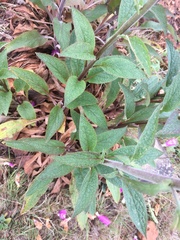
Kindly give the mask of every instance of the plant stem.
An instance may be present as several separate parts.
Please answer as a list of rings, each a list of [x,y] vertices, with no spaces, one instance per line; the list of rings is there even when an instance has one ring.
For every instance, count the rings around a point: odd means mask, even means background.
[[[57,15],[57,17],[60,22],[61,18],[64,7],[66,0],[61,0],[59,7],[58,17]]]
[[[154,173],[146,171],[141,169],[137,169],[130,166],[129,166],[117,161],[106,159],[103,165],[110,166],[108,167],[116,168],[130,175],[140,179],[143,180],[154,183],[160,183],[166,180],[171,180],[171,186],[176,189],[180,189],[180,180],[176,178],[171,178],[167,177]]]
[[[159,1],[157,0],[149,0],[142,8],[139,12],[140,13],[136,13],[127,21],[116,31],[116,33],[111,36],[111,37],[99,51],[96,55],[96,60],[91,61],[84,70],[81,74],[78,79],[80,80],[84,78],[85,77],[88,71],[100,57],[111,45],[115,43],[120,36],[122,34],[126,31],[142,18],[150,9],[153,6]]]

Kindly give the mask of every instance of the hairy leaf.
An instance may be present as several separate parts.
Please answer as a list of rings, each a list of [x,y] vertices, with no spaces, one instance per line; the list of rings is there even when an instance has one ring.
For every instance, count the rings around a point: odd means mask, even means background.
[[[34,30],[30,31],[23,33],[17,37],[5,46],[6,50],[8,53],[18,48],[26,47],[35,48],[39,46],[44,45],[46,43],[47,39],[42,36],[37,30]]]
[[[118,203],[120,199],[120,188],[116,186],[107,180],[106,179],[106,183],[110,191],[115,202]]]
[[[94,105],[89,105],[83,106],[83,109],[85,114],[93,123],[97,124],[100,128],[107,129],[107,124],[106,119],[104,115],[104,114],[101,109],[97,104],[92,104]]]
[[[148,217],[147,216],[147,212],[145,202],[143,197],[141,193],[138,192],[134,189],[128,184],[127,184],[123,181],[122,187],[123,189],[123,193],[126,201],[126,205],[128,209],[129,214],[133,222],[138,230],[145,236],[146,236],[147,221]]]
[[[128,40],[131,48],[135,55],[137,60],[141,65],[144,70],[149,77],[151,74],[151,61],[149,52],[146,46],[142,40],[138,37],[134,36],[135,37],[129,37]]]
[[[119,8],[118,21],[118,27],[120,27],[131,17],[136,13],[135,2],[134,0],[121,0],[121,3]]]
[[[165,34],[167,34],[167,21],[165,9],[162,5],[157,4],[150,9],[150,10],[154,15],[157,19],[161,25]]]
[[[83,115],[80,116],[79,131],[79,138],[81,147],[83,151],[93,151],[97,143],[97,138],[96,133],[94,129],[90,123],[88,121]]]
[[[87,81],[90,83],[101,84],[110,82],[114,81],[117,77],[110,74],[109,74],[102,69],[98,67],[93,67],[95,68],[91,68],[88,73]]]
[[[97,5],[93,8],[95,9],[87,9],[83,11],[83,13],[85,16],[89,21],[90,22],[92,22],[99,18],[106,13],[107,13],[107,6],[104,4],[99,4],[101,5]]]
[[[43,95],[47,95],[48,93],[49,92],[47,83],[38,75],[33,72],[19,68],[15,67],[11,67],[11,71],[19,78],[28,84],[30,87]]]
[[[40,53],[36,53],[36,54],[46,65],[52,73],[60,82],[65,83],[66,83],[67,79],[68,79],[69,75],[68,69],[65,63],[59,59],[55,57],[51,56],[47,54]]]
[[[109,149],[117,143],[125,133],[126,132],[126,128],[121,128],[119,129],[115,129],[109,130],[99,134],[98,136],[97,134],[97,145],[94,151],[98,152],[102,152],[103,150],[107,150]]]
[[[102,159],[99,158],[97,154],[92,153],[88,152],[76,152],[74,153],[70,153],[63,156],[60,156],[54,157],[54,159],[59,161],[61,164],[65,164],[71,166],[79,168],[85,168],[92,167],[98,165],[101,161],[102,163]]]
[[[45,139],[46,137],[46,141],[49,141],[50,139],[56,132],[61,126],[63,124],[65,117],[63,111],[64,110],[59,107],[61,106],[56,105],[51,111],[49,116],[48,121],[46,132]]]
[[[137,160],[144,155],[146,151],[147,151],[149,147],[151,147],[154,141],[155,135],[157,131],[158,121],[160,109],[162,106],[160,103],[159,106],[155,109],[153,113],[149,119],[142,134],[141,135],[137,145],[136,146],[135,152],[132,158],[133,160]]]
[[[6,92],[0,91],[0,115],[2,114],[7,115],[9,110],[10,105],[12,100],[12,92],[10,91]]]
[[[21,117],[28,120],[31,120],[36,118],[36,114],[34,109],[32,105],[28,101],[24,101],[21,105],[18,105],[17,110]]]
[[[26,193],[25,196],[24,201],[25,199],[25,204],[21,212],[24,213],[31,209],[31,208],[35,206],[35,205],[43,194],[45,193],[48,188],[49,185],[55,177],[56,178],[63,176],[67,174],[73,170],[73,167],[65,165],[63,165],[58,161],[54,160],[51,164],[48,165],[44,171],[39,174],[31,184]]]
[[[64,49],[60,55],[63,57],[67,57],[72,58],[83,60],[95,60],[95,57],[93,53],[92,48],[90,44],[85,42],[77,42]]]
[[[64,102],[65,106],[66,106],[80,96],[84,91],[86,87],[86,85],[85,81],[82,80],[80,81],[79,82],[76,76],[70,76],[67,82],[65,90]]]
[[[72,8],[72,15],[73,21],[76,37],[76,41],[81,43],[83,43],[81,42],[90,44],[91,48],[91,51],[93,51],[95,47],[95,39],[94,32],[91,25],[87,19],[81,12],[74,8]]]
[[[41,138],[26,138],[18,140],[12,141],[6,141],[6,145],[10,147],[24,151],[35,152],[42,152],[47,154],[51,154],[55,155],[60,154],[64,152],[64,145],[62,142],[54,140],[49,140],[47,143],[45,139]]]
[[[101,67],[107,73],[117,77],[123,78],[140,79],[145,78],[145,76],[143,72],[139,69],[137,67],[133,62],[126,58],[122,56],[118,56],[114,55],[115,56],[110,56],[99,59],[95,64],[95,66]]]
[[[87,209],[90,205],[92,200],[91,200],[96,194],[96,193],[98,186],[98,176],[97,172],[95,168],[91,168],[93,169],[90,169],[83,181],[82,184],[79,194],[79,196],[75,207],[74,212],[72,217],[74,217],[83,211]]]

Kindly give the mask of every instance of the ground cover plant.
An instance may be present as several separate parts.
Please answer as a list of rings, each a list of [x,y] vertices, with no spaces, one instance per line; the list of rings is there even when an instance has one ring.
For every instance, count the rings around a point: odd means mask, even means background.
[[[170,32],[175,41],[180,41],[172,26],[168,24],[166,17],[166,10],[154,0],[145,1],[124,0],[98,1],[77,1],[77,5],[69,1],[32,0],[32,3],[47,12],[53,33],[52,37],[41,34],[35,29],[21,34],[10,42],[0,42],[1,51],[0,56],[1,65],[0,74],[0,113],[5,120],[0,126],[0,138],[3,146],[14,151],[20,150],[25,152],[32,153],[26,163],[26,172],[33,166],[34,179],[25,193],[21,214],[25,214],[33,208],[44,195],[53,181],[59,177],[70,176],[71,181],[69,185],[73,210],[70,218],[66,218],[66,210],[61,210],[58,215],[63,221],[65,230],[69,221],[76,217],[81,229],[86,228],[88,219],[96,217],[108,227],[110,220],[97,212],[96,202],[98,197],[98,190],[102,184],[109,189],[115,202],[119,203],[122,190],[130,218],[142,236],[147,236],[148,213],[143,194],[151,196],[166,192],[172,193],[176,206],[173,227],[179,229],[180,207],[178,192],[180,188],[180,181],[173,171],[172,164],[160,142],[165,142],[165,147],[178,147],[180,130],[179,110],[180,102],[180,56],[178,50],[173,46],[173,42],[167,39],[166,44],[166,52],[161,53],[156,44],[143,35],[145,31],[162,31],[165,35]],[[18,67],[8,65],[8,54],[17,49],[24,48],[37,48],[36,55],[51,73],[51,81],[47,82],[43,77],[32,71]],[[11,219],[1,214],[0,227],[6,229]],[[53,49],[38,50],[50,41]],[[12,111],[16,112],[16,119],[7,119]],[[44,105],[44,114],[39,106],[40,95]],[[166,55],[169,63],[165,69],[163,59]],[[30,131],[29,137],[23,133],[24,127]],[[38,99],[30,99],[32,94],[37,94]],[[38,158],[42,160],[41,167],[37,164]],[[4,163],[13,167],[13,163]],[[17,100],[18,93],[22,99]]]

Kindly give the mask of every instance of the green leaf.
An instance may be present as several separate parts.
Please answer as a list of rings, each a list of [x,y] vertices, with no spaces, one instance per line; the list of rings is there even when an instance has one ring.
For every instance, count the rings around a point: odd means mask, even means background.
[[[115,12],[113,11],[117,11],[119,7],[121,0],[109,0],[108,2],[107,0],[108,12],[113,13]]]
[[[86,92],[84,92],[77,98],[67,106],[70,109],[74,109],[78,107],[79,106],[84,106],[93,105],[97,103],[98,102],[96,98],[91,93],[84,91]]]
[[[97,67],[94,67],[90,69],[88,73],[87,80],[90,83],[101,84],[111,82],[118,78],[117,77],[110,74],[109,74],[102,69]]]
[[[98,176],[97,172],[95,168],[91,168],[93,169],[90,169],[83,181],[82,184],[79,194],[79,196],[75,207],[74,212],[72,217],[74,217],[83,211],[87,209],[90,205],[92,200],[91,200],[96,194],[96,193],[98,186]]]
[[[125,108],[124,110],[125,114],[125,118],[127,119],[131,117],[135,111],[135,107],[134,96],[132,92],[133,91],[131,91],[126,87],[122,84],[120,84],[120,86],[123,92],[125,100]]]
[[[83,11],[83,13],[88,20],[90,21],[88,22],[92,22],[99,18],[106,13],[107,13],[107,6],[104,4],[99,4],[101,5],[96,5],[95,8],[91,9],[87,9]]]
[[[31,120],[36,118],[36,114],[34,109],[33,107],[29,102],[25,101],[20,105],[18,105],[17,110],[21,117],[28,120]]]
[[[56,178],[63,176],[67,174],[73,170],[73,167],[65,165],[61,165],[58,161],[54,161],[48,165],[44,171],[39,174],[31,184],[26,193],[25,196],[24,201],[25,199],[25,204],[21,212],[24,213],[31,209],[33,207],[34,207],[40,198],[46,191],[47,190],[49,185],[55,177]]]
[[[146,151],[147,151],[149,147],[151,147],[154,141],[155,135],[157,131],[158,121],[160,109],[162,106],[160,103],[159,106],[155,109],[153,113],[149,119],[142,134],[141,135],[135,150],[134,154],[132,158],[133,160],[137,160],[144,155]]]
[[[152,75],[151,74],[151,60],[149,52],[146,46],[142,40],[138,37],[134,36],[135,37],[129,37],[128,40],[131,48],[135,55],[137,60],[140,64],[148,76]]]
[[[8,42],[0,42],[0,49],[4,47],[7,43]]]
[[[6,92],[0,91],[0,115],[2,114],[7,115],[9,110],[10,105],[12,100],[12,92],[10,91]]]
[[[167,21],[165,9],[162,5],[157,4],[150,9],[150,10],[154,15],[157,19],[161,25],[163,30],[166,35],[167,33]]]
[[[93,151],[97,143],[97,136],[95,131],[91,124],[88,121],[83,115],[80,116],[79,131],[79,138],[81,147],[83,151]]]
[[[42,36],[37,30],[34,30],[30,31],[23,33],[17,37],[8,44],[5,47],[5,48],[8,53],[18,48],[26,47],[35,48],[39,46],[40,46],[44,45],[47,41],[47,39]]]
[[[107,124],[106,119],[103,112],[102,111],[100,107],[96,104],[92,105],[88,105],[84,106],[83,107],[84,112],[87,117],[88,118],[94,123],[98,125],[100,128],[107,129]]]
[[[75,168],[73,172],[74,179],[76,186],[76,187],[78,191],[79,192],[81,188],[83,181],[85,177],[89,171],[89,168]]]
[[[59,59],[55,57],[51,56],[47,54],[40,53],[36,53],[36,54],[46,65],[55,77],[61,82],[65,84],[69,76],[68,68],[67,67],[65,63]]]
[[[178,51],[174,49],[172,42],[171,42],[168,40],[166,40],[167,47],[168,59],[168,72],[166,76],[166,82],[167,80],[166,85],[168,86],[172,83],[173,79],[173,77],[177,75],[180,71],[180,55]]]
[[[7,51],[6,50],[2,50],[4,51],[0,52],[0,56],[1,68],[8,68],[7,54]]]
[[[171,192],[171,180],[169,179],[164,180],[163,182],[154,184],[154,183],[141,182],[133,179],[125,178],[125,183],[127,180],[129,187],[130,185],[132,189],[135,189],[140,192],[144,194],[149,194],[147,195],[153,196],[157,195],[159,193],[167,192]]]
[[[10,72],[8,68],[1,68],[0,73],[0,79],[15,78],[16,78],[16,74],[15,76],[12,72]]]
[[[130,145],[132,146],[128,146],[122,147],[114,151],[109,153],[109,156],[111,159],[113,155],[114,157],[113,159],[130,165],[131,164],[129,160],[133,155],[135,151],[136,147],[136,145]],[[144,155],[137,160],[136,163],[137,164],[141,166],[147,164],[151,165],[154,167],[155,167],[155,163],[154,160],[161,156],[164,153],[153,147],[149,147],[149,148],[144,154]]]
[[[147,107],[143,106],[143,107],[139,109],[137,107],[137,109],[134,114],[130,117],[131,118],[127,120],[126,123],[133,122],[144,121],[149,119],[149,118],[152,114],[155,108],[155,106],[154,105],[150,105]]]
[[[31,0],[31,2],[35,4],[42,9],[46,10],[45,9],[45,8],[41,1],[42,0]]]
[[[84,70],[85,62],[84,60],[77,59],[71,58],[69,59],[70,63],[71,75],[79,76],[82,72]]]
[[[20,79],[15,79],[14,82],[14,87],[17,92],[21,91],[21,90],[25,92],[29,92],[28,91],[30,88],[28,84],[22,80]]]
[[[107,86],[106,84],[106,90],[107,94],[106,98],[106,102],[105,106],[106,108],[110,106],[116,99],[119,93],[119,79],[118,79],[114,81],[113,82],[108,84]]]
[[[29,124],[31,124],[35,122],[37,120],[30,120],[21,119],[17,120],[11,120],[7,122],[0,124],[0,139],[12,138],[15,133],[20,132],[23,128]]]
[[[28,84],[30,87],[43,95],[47,95],[48,93],[49,92],[47,83],[39,76],[33,72],[19,68],[15,67],[11,67],[11,71],[19,78]]]
[[[118,203],[120,199],[120,191],[119,187],[116,186],[107,180],[106,181],[107,185],[110,191],[115,202],[118,204]]]
[[[180,90],[179,92],[180,84],[180,73],[174,77],[173,76],[173,80],[170,86],[166,88],[166,94],[163,101],[163,112],[164,110],[166,112],[171,111],[179,107],[180,105]]]
[[[86,85],[85,81],[81,80],[82,81],[78,81],[78,78],[75,76],[70,76],[68,80],[67,81],[66,88],[65,86],[65,91],[64,100],[65,98],[64,105],[66,106],[73,101],[83,93],[86,87]]]
[[[136,13],[135,2],[134,0],[121,0],[121,3],[119,8],[118,21],[118,27],[120,27],[131,17]]]
[[[125,134],[126,130],[126,126],[125,128],[115,129],[109,130],[99,134],[97,137],[97,145],[95,149],[93,150],[96,152],[102,152],[103,150],[107,150],[114,146],[122,137]]]
[[[145,78],[145,76],[143,72],[139,69],[137,67],[133,62],[122,56],[117,56],[113,55],[115,56],[110,56],[102,58],[97,61],[94,66],[96,66],[100,67],[106,72],[114,76],[122,78],[139,79]]]
[[[130,216],[137,229],[145,236],[146,236],[147,220],[148,220],[146,207],[144,199],[141,193],[138,192],[134,189],[128,184],[126,184],[123,180],[122,189],[123,187],[123,192],[125,199],[127,208]]]
[[[53,25],[54,33],[58,42],[59,43],[62,50],[63,50],[69,46],[70,40],[71,23],[65,23],[61,21],[60,21],[56,18],[54,18],[53,21]]]
[[[91,46],[91,51],[93,51],[95,47],[95,37],[94,32],[91,25],[88,20],[81,12],[74,8],[72,8],[72,15],[75,32],[76,37],[76,41],[82,43],[82,42],[87,43]]]
[[[51,111],[49,116],[48,121],[45,137],[46,138],[46,142],[50,140],[50,139],[62,125],[64,121],[65,117],[63,111],[60,106],[57,105],[53,107]]]
[[[66,164],[66,165],[75,167],[80,168],[86,168],[95,166],[102,162],[102,158],[101,160],[98,155],[93,153],[87,152],[77,152],[73,153],[67,154],[63,156],[60,156],[54,157],[54,159],[59,161],[62,164]]]
[[[47,154],[51,154],[55,155],[63,153],[65,149],[64,150],[64,145],[62,142],[54,140],[49,140],[51,141],[46,142],[46,140],[42,138],[25,138],[27,139],[22,139],[14,141],[6,141],[6,145],[12,148],[18,149],[23,151],[36,152],[42,152]]]
[[[96,167],[97,170],[100,175],[106,178],[112,178],[116,177],[117,173],[117,170],[114,169],[110,167],[102,165],[103,164],[98,164]]]
[[[78,195],[78,191],[75,183],[76,179],[74,178],[72,178],[71,183],[69,188],[71,196],[71,200],[73,205],[74,208],[75,206],[76,201],[77,203]],[[82,230],[86,227],[88,218],[87,213],[83,212],[81,212],[78,216],[77,214],[77,218],[78,224],[81,230]]]
[[[83,60],[95,60],[95,57],[93,53],[92,48],[90,44],[85,42],[77,42],[64,49],[60,55],[60,56],[65,57],[73,58]]]
[[[156,136],[165,138],[166,137],[176,137],[180,136],[180,123],[179,114],[178,110],[175,110],[175,111],[170,114],[172,115],[170,115],[162,129],[163,130],[158,131],[156,135]]]

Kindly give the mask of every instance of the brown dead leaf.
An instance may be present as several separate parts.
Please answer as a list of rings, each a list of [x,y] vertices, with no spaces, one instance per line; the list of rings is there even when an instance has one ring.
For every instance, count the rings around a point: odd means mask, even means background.
[[[68,223],[71,219],[72,218],[68,218],[66,219],[62,221],[61,220],[60,226],[63,227],[64,230],[67,234],[68,230]]]
[[[158,216],[158,214],[160,210],[161,209],[160,204],[157,203],[154,208],[155,216]]]
[[[35,167],[36,166],[34,166],[36,161],[37,161],[38,158],[41,158],[42,153],[39,152],[37,153],[31,158],[26,161],[24,165],[24,170],[27,175],[31,175]]]
[[[35,226],[38,230],[41,230],[43,226],[43,224],[39,221],[37,219],[33,219]]]
[[[60,137],[60,141],[65,142],[66,139],[70,137],[71,133],[76,130],[76,127],[73,121],[71,121],[68,126],[68,130],[64,132],[66,133],[62,134],[61,139]]]
[[[51,194],[54,194],[59,193],[62,185],[61,180],[62,179],[58,178],[51,192]]]
[[[92,215],[88,213],[88,217],[90,220],[94,220],[96,217],[96,215]]]
[[[38,236],[37,235],[36,240],[43,240],[41,236],[40,235],[39,233]]]
[[[46,218],[46,223],[45,224],[46,228],[50,229],[51,228],[50,219],[48,218]]]
[[[147,238],[146,238],[139,232],[138,231],[138,236],[140,240],[157,240],[158,235],[158,231],[154,222],[152,221],[148,221],[147,229],[146,236],[147,234]]]
[[[65,184],[66,185],[70,185],[70,180],[66,177],[62,176],[61,178]]]

